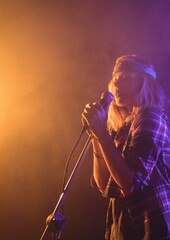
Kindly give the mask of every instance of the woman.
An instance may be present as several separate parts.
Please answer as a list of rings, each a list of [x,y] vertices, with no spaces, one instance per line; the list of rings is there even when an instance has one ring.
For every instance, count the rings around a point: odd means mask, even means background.
[[[87,104],[82,115],[84,121],[86,121],[89,127],[88,133],[92,135],[92,141],[94,157],[93,181],[104,196],[109,197],[110,201],[107,214],[106,229],[105,239],[109,240],[118,239],[138,240],[142,239],[165,240],[170,239],[170,146],[168,122],[167,118],[164,112],[164,95],[156,79],[156,73],[151,65],[144,59],[135,55],[126,55],[117,59],[116,63],[113,70],[112,78],[109,84],[109,90],[114,96],[114,100],[107,109],[104,109],[100,103]]]

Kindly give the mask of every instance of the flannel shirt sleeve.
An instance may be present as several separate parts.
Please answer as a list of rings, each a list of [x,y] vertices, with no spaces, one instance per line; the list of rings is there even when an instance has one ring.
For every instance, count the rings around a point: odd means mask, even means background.
[[[132,187],[132,192],[136,190],[142,190],[145,185],[147,186],[150,180],[151,175],[155,168],[157,164],[161,150],[162,147],[165,142],[166,130],[166,123],[160,112],[154,109],[150,108],[143,108],[139,113],[132,125],[131,132],[131,139],[129,144],[124,152],[124,157],[128,164],[131,170],[134,179],[134,183]]]

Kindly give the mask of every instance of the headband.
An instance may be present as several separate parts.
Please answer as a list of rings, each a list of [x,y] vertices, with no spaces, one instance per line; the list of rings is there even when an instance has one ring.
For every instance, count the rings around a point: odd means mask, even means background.
[[[155,80],[156,78],[156,73],[153,68],[146,65],[140,62],[138,62],[134,61],[134,59],[130,61],[130,59],[128,60],[129,59],[124,60],[118,59],[116,62],[115,67],[114,65],[113,75],[118,72],[141,72],[146,74],[154,78]]]

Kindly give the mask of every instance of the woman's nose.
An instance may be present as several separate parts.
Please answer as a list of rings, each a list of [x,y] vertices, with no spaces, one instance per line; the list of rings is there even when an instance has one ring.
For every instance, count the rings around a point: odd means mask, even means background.
[[[122,82],[122,80],[120,78],[118,79],[114,82],[114,86],[117,87],[121,86]]]

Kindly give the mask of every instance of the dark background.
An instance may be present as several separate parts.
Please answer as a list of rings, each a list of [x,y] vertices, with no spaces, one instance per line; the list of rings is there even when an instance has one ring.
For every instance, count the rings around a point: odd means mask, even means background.
[[[81,130],[81,114],[86,103],[98,100],[102,92],[106,90],[108,82],[111,78],[112,68],[116,58],[123,54],[137,53],[147,58],[154,64],[158,74],[158,79],[168,96],[170,88],[169,78],[170,56],[170,1],[145,0],[141,1],[115,0],[24,0],[16,0],[10,1],[0,0],[0,240],[39,240],[44,229],[46,217],[52,212],[59,198],[66,160]],[[64,214],[67,222],[63,235],[63,240],[104,240],[105,218],[107,202],[96,190],[90,187],[90,180],[92,169],[91,149],[90,148],[71,188],[64,205]],[[72,167],[77,159],[87,137],[85,134],[72,160]]]

